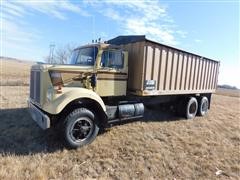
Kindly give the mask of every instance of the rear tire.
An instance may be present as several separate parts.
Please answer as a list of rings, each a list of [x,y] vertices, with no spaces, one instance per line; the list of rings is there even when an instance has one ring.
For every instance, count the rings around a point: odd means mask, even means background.
[[[207,97],[205,96],[204,96],[199,100],[198,115],[201,116],[205,116],[207,114],[209,106],[209,102]]]
[[[68,148],[78,148],[91,143],[96,137],[99,131],[99,128],[96,122],[97,122],[96,118],[93,112],[85,108],[78,108],[73,111],[67,116],[63,122],[62,133],[65,144]]]
[[[194,97],[190,97],[187,102],[186,104],[185,113],[185,117],[188,119],[192,119],[196,116],[198,108],[198,103],[196,98]]]

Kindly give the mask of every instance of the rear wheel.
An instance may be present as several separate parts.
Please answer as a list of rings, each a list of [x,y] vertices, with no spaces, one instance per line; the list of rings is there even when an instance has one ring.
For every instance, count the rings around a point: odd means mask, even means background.
[[[209,102],[207,97],[203,96],[203,98],[202,96],[199,102],[198,113],[199,116],[205,116],[207,114],[209,106]]]
[[[187,119],[193,119],[196,115],[198,108],[198,103],[196,98],[194,97],[190,97],[187,102],[186,104],[185,115]]]
[[[98,133],[99,129],[98,124],[97,126],[96,119],[94,113],[89,110],[85,108],[80,108],[76,109],[67,116],[63,123],[63,128],[62,126],[64,140],[67,147],[72,148],[76,148],[81,147],[87,144],[90,144],[96,137]]]

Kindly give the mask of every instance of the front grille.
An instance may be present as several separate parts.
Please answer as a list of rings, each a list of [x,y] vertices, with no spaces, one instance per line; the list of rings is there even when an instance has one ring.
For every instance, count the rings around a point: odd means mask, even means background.
[[[32,70],[31,72],[30,83],[30,98],[36,102],[36,103],[40,104],[40,79],[41,81],[40,76],[40,71],[36,71]]]

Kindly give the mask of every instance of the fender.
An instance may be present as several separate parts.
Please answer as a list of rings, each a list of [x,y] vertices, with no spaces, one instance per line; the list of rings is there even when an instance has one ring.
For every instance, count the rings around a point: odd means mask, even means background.
[[[97,102],[101,106],[103,111],[106,112],[106,107],[103,101],[99,95],[92,91],[84,88],[78,88],[70,87],[72,88],[66,87],[63,90],[63,94],[59,96],[51,102],[44,104],[43,109],[45,111],[51,114],[58,114],[71,102],[77,99],[82,98],[88,98],[93,100]]]

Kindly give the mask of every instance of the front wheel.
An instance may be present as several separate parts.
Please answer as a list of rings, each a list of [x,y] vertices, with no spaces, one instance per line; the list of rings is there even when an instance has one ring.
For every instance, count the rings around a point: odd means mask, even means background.
[[[93,112],[85,108],[78,108],[71,112],[66,118],[63,123],[63,128],[62,126],[64,140],[66,145],[70,148],[77,148],[91,143],[96,137],[98,133],[99,129],[99,128],[96,122],[96,118]]]

